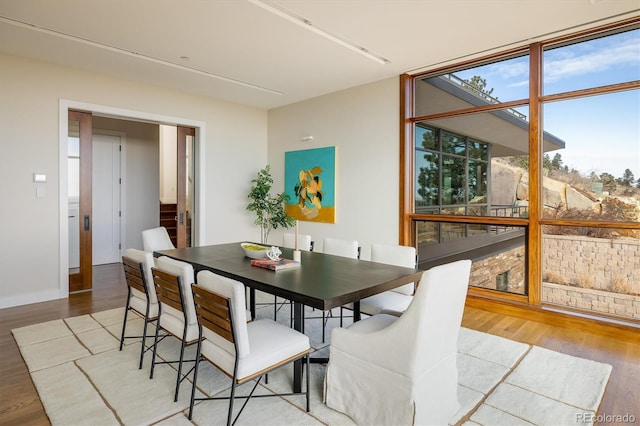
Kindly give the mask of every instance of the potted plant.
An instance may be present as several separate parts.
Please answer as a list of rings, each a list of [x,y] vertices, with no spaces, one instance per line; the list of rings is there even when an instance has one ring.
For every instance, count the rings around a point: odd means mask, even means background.
[[[261,230],[261,243],[267,244],[269,235],[272,229],[276,229],[279,227],[289,228],[295,225],[295,218],[288,216],[284,207],[290,197],[283,192],[273,196],[270,192],[273,184],[273,180],[270,173],[270,165],[267,166],[258,172],[256,178],[251,181],[253,185],[250,190],[248,197],[251,201],[246,208],[249,211],[255,212],[256,216],[254,223],[260,226]]]

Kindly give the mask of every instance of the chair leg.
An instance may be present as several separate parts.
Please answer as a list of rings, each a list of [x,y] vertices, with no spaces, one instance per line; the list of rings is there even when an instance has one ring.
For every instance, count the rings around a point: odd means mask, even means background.
[[[189,420],[192,420],[192,417],[195,399],[196,386],[197,382],[198,370],[201,354],[201,338],[199,338],[197,345],[196,358],[195,362],[194,371],[193,381],[191,395],[188,417]]]
[[[310,352],[306,357],[306,411],[309,412],[310,410]]]
[[[235,379],[235,374],[234,374],[231,391],[229,402],[228,415],[227,422],[227,426],[231,426],[231,422],[233,411],[233,405],[235,393],[236,380]]]
[[[181,343],[181,348],[179,362],[177,376],[176,386],[174,398],[174,402],[177,402],[179,393],[179,389],[181,382],[181,378],[183,362],[185,346],[184,339],[183,339]]]
[[[139,369],[142,369],[143,364],[143,360],[145,351],[146,343],[147,326],[149,322],[147,315],[144,320],[144,326],[141,345],[140,356],[139,365]]]
[[[126,327],[129,308],[130,298],[130,287],[128,287],[127,301],[126,303],[124,317],[122,330],[119,350],[122,351],[125,337],[125,333]]]
[[[150,379],[154,379],[153,378],[155,363],[156,353],[157,351],[158,337],[160,326],[160,313],[159,313],[157,318],[155,335],[154,336],[154,341],[152,353],[152,357],[150,375]]]

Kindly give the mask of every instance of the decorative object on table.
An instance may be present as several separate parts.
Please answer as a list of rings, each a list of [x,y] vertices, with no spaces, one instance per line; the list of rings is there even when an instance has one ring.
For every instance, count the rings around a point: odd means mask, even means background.
[[[279,260],[282,253],[282,251],[276,246],[271,246],[271,248],[266,251],[267,256],[270,260],[275,261]]]
[[[260,226],[261,230],[261,243],[266,244],[271,230],[280,227],[288,228],[294,226],[294,218],[289,216],[285,210],[285,205],[289,200],[289,196],[284,192],[277,194],[274,196],[270,194],[273,183],[273,179],[270,173],[270,165],[267,166],[258,172],[256,178],[251,181],[253,184],[248,195],[251,201],[245,209],[255,212],[256,216],[254,223]]]
[[[281,258],[277,260],[265,259],[251,259],[251,265],[258,267],[275,271],[290,269],[299,267],[300,263],[289,259]]]
[[[267,251],[271,248],[264,246],[247,242],[245,242],[240,244],[246,256],[253,259],[261,259],[267,257]]]
[[[285,152],[285,193],[289,198],[285,207],[288,215],[300,220],[329,223],[336,223],[335,204],[335,174],[336,166],[335,162],[336,146],[312,149]]]
[[[295,223],[295,230],[294,237],[295,241],[294,245],[293,258],[294,262],[300,263],[301,259],[301,253],[299,247],[299,240],[298,225],[298,221],[296,218]]]

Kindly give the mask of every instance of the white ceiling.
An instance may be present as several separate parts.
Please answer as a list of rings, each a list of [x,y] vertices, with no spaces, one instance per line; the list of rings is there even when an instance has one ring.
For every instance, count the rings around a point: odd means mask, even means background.
[[[524,44],[560,32],[595,26],[640,14],[640,0],[280,0],[263,2],[274,4],[310,21],[312,25],[390,60],[386,65],[378,63],[270,12],[248,0],[112,0],[104,1],[68,0],[0,0],[0,52],[79,68],[136,81],[141,81],[214,98],[262,108],[273,108],[347,88],[493,51]]]

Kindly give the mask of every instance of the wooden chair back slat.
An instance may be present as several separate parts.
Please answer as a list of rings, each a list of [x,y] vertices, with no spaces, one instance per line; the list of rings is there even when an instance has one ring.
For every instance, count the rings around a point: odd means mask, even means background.
[[[231,299],[220,295],[197,285],[193,283],[192,287],[197,318],[200,325],[217,334],[228,341],[234,344],[234,339],[232,319]]]
[[[123,256],[122,260],[125,277],[126,284],[130,287],[135,289],[145,294],[147,293],[146,288],[146,284],[144,279],[143,270],[143,266],[141,262],[138,262],[133,259]]]
[[[181,281],[181,277],[161,270],[156,268],[152,268],[153,277],[158,301],[163,304],[170,306],[179,311],[183,312],[182,302],[180,293]]]

